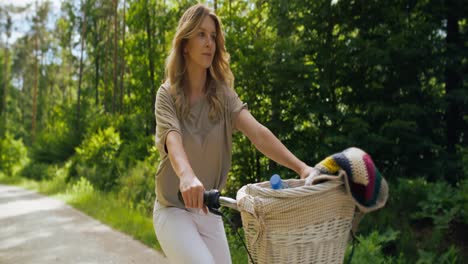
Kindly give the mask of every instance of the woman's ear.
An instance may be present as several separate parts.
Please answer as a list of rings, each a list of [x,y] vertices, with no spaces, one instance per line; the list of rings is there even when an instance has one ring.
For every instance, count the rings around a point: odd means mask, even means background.
[[[183,39],[181,45],[183,55],[187,54],[188,52],[187,44],[187,40],[185,39]]]

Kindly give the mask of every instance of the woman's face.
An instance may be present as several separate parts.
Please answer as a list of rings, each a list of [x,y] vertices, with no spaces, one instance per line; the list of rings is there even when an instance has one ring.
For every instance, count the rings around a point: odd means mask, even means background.
[[[216,29],[214,20],[210,16],[206,16],[199,27],[196,31],[195,35],[188,40],[184,49],[185,57],[188,67],[202,67],[204,70],[210,67],[212,63],[216,49]]]

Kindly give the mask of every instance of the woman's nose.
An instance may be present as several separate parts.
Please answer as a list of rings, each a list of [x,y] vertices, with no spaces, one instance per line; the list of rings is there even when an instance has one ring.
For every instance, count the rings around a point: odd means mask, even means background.
[[[208,38],[207,39],[206,46],[209,47],[211,47],[213,44],[214,40],[210,37]]]

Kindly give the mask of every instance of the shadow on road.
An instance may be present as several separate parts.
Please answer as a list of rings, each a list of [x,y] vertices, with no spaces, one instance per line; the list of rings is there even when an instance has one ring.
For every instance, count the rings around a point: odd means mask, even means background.
[[[159,263],[164,264],[168,261],[158,252],[129,237],[106,226],[60,201],[39,195],[33,192],[15,187],[0,185],[0,263],[97,263]]]

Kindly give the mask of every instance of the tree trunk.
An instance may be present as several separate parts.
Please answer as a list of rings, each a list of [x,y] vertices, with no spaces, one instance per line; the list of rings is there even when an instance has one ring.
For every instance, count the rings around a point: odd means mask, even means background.
[[[2,103],[0,111],[0,115],[2,118],[2,123],[0,127],[0,138],[1,138],[6,134],[7,126],[7,103],[9,78],[8,77],[8,59],[9,61],[8,55],[9,57],[8,50],[8,39],[4,49],[4,75],[3,82],[4,80],[3,91],[3,96]]]
[[[39,61],[38,54],[38,33],[36,28],[34,39],[35,61],[34,64],[34,74],[33,95],[32,116],[31,142],[34,142],[36,129],[36,125],[37,105],[37,99],[38,79],[38,65]],[[37,6],[37,1],[36,3],[36,8]]]
[[[123,100],[124,96],[124,78],[126,62],[125,59],[125,51],[126,53],[125,47],[126,41],[125,43],[126,23],[126,0],[124,0],[123,5],[123,16],[122,31],[123,29],[122,36],[122,42],[121,61],[120,60],[121,69],[120,74],[121,72],[120,83],[120,113],[122,114],[124,110],[124,104]]]
[[[109,104],[108,100],[109,88],[109,67],[108,58],[110,57],[109,50],[110,29],[108,28],[110,24],[110,20],[109,17],[106,21],[105,26],[104,28],[106,33],[105,40],[105,44],[103,62],[102,68],[103,70],[103,79],[104,87],[103,104],[105,112],[108,113],[109,111]]]
[[[95,32],[96,30],[94,41],[94,46],[96,50],[95,53],[95,62],[94,60],[95,66],[95,77],[94,81],[95,95],[95,103],[96,107],[99,107],[99,77],[100,65],[101,49],[99,48],[100,36],[100,28],[98,23],[95,19],[93,23],[94,24]]]
[[[153,51],[153,27],[151,21],[152,14],[149,13],[151,9],[152,8],[148,6],[148,1],[146,1],[147,5],[146,28],[147,37],[148,59],[148,65],[150,77],[150,93],[148,97],[148,98],[152,98],[155,96],[150,96],[154,93],[155,89],[155,71]],[[148,135],[152,133],[153,133],[154,118],[152,118],[147,120],[146,129],[146,134]],[[151,103],[152,106],[155,103]]]
[[[83,22],[81,36],[81,51],[80,55],[79,72],[79,77],[77,93],[77,116],[76,125],[78,133],[80,129],[80,117],[81,119],[80,112],[80,108],[81,100],[80,102],[81,94],[81,89],[83,74],[83,55],[85,43],[86,29],[87,20],[86,11],[86,0],[85,0],[84,4],[83,5],[83,1],[81,6],[83,9]]]
[[[25,102],[24,104],[25,98],[25,77],[23,74],[22,78],[23,82],[22,81],[22,86],[20,92],[19,99],[19,103],[18,103],[20,110],[20,120],[23,127],[26,127],[25,112]]]
[[[117,111],[117,105],[116,105],[118,90],[118,77],[117,79],[118,72],[117,74],[118,68],[117,56],[118,44],[118,17],[117,19],[118,13],[118,0],[113,0],[114,14],[114,19],[113,23],[114,27],[114,37],[113,62],[113,88],[112,109],[112,113],[116,113]]]
[[[3,95],[2,102],[0,108],[0,118],[2,118],[2,121],[0,125],[0,138],[3,138],[6,133],[7,128],[8,116],[7,102],[8,95],[9,79],[8,75],[9,65],[9,56],[8,43],[11,36],[12,21],[8,10],[4,10],[6,16],[5,31],[6,39],[4,49],[4,62],[3,91]]]
[[[446,54],[447,61],[445,73],[445,82],[447,109],[445,114],[446,124],[446,130],[447,150],[449,157],[448,167],[446,171],[446,178],[450,183],[455,184],[457,181],[460,174],[456,152],[456,145],[460,143],[460,139],[462,131],[460,131],[461,124],[464,122],[460,107],[456,97],[457,90],[461,90],[462,80],[460,73],[458,71],[461,67],[460,57],[458,53],[463,45],[460,38],[459,24],[458,26],[459,19],[457,15],[456,5],[452,1],[447,1],[447,30],[446,43],[447,47]]]

